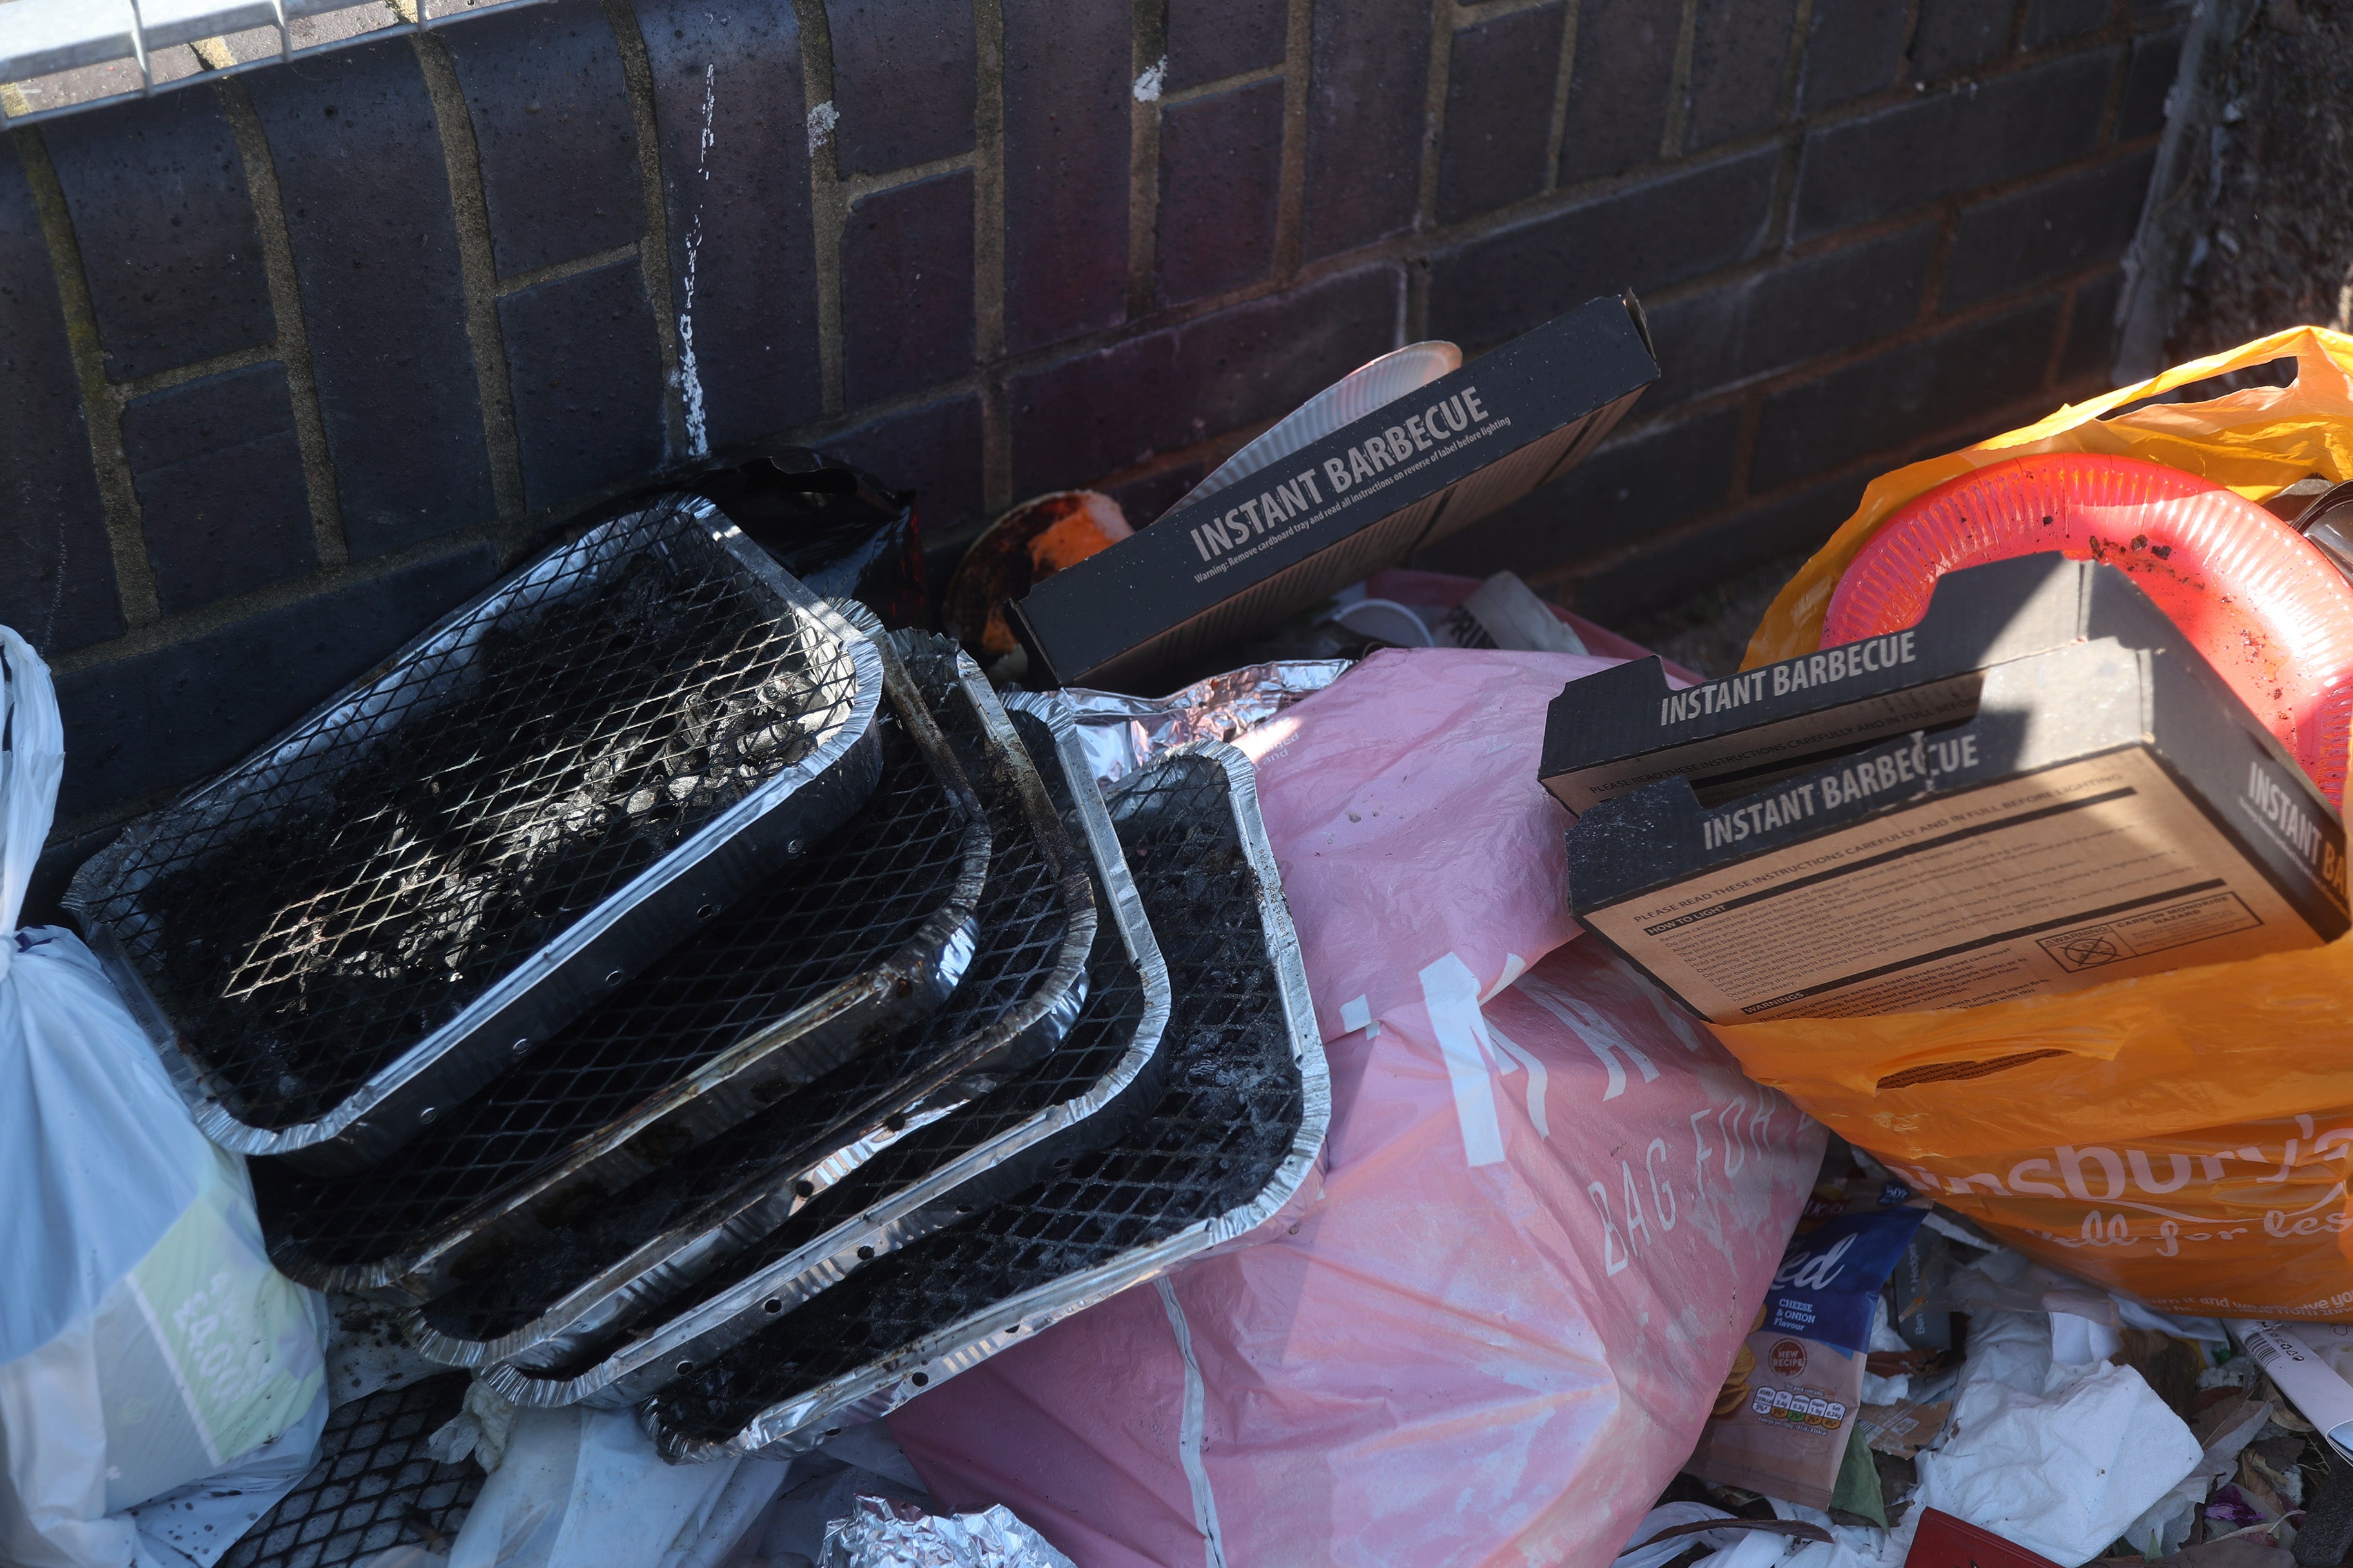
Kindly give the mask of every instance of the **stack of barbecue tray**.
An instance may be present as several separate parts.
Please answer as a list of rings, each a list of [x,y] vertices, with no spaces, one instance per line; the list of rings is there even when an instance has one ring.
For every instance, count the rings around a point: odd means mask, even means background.
[[[700,500],[678,495],[595,527],[457,612],[247,762],[142,822],[79,872],[68,902],[149,1030],[202,1127],[249,1161],[271,1258],[299,1282],[384,1304],[412,1347],[521,1406],[631,1405],[670,1460],[806,1450],[1065,1316],[1269,1220],[1293,1197],[1321,1146],[1330,1094],[1303,972],[1245,757],[1217,742],[1159,753],[1103,798],[1059,696],[997,693],[947,638],[881,628],[856,604],[818,600]],[[330,1568],[462,1519],[472,1471],[426,1457],[422,1438],[464,1395],[456,1373],[339,1409],[319,1469],[234,1549],[239,1568]]]

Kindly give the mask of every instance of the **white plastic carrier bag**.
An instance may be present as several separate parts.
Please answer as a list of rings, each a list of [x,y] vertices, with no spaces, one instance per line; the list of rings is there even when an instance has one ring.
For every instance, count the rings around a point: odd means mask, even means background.
[[[327,1409],[323,1375],[324,1303],[270,1268],[243,1163],[202,1137],[140,1028],[88,949],[68,930],[18,925],[28,880],[50,825],[63,763],[62,729],[48,669],[25,640],[0,626],[0,1563],[28,1568],[206,1568],[308,1468]]]

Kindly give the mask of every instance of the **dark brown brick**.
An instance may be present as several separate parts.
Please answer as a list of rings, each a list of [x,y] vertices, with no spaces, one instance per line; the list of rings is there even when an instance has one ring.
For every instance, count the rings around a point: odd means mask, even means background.
[[[842,276],[846,390],[852,406],[892,397],[965,373],[974,363],[974,186],[969,171],[955,171],[866,196],[849,208],[843,240]]]
[[[2158,133],[2164,127],[2167,98],[2179,70],[2184,35],[2179,30],[2135,38],[2116,132],[2117,141],[2128,141]]]
[[[1160,330],[1021,375],[1011,382],[1014,489],[1018,496],[1088,484],[1154,456],[1281,416],[1355,366],[1398,345],[1402,309],[1402,275],[1386,263],[1339,276],[1278,296]]]
[[[1945,90],[1810,133],[1805,140],[1797,195],[1793,238],[1800,241],[1848,226],[1902,213],[1971,189],[2029,175],[2089,152],[2094,143],[2118,50],[2103,48],[2020,69],[1966,89]]]
[[[1751,474],[1751,489],[1770,489],[1962,424],[1982,412],[2026,396],[2039,385],[2057,326],[2058,300],[2046,297],[1915,343],[1903,345],[1772,395],[1765,404]]]
[[[1211,94],[1167,108],[1162,115],[1156,247],[1159,303],[1170,305],[1248,284],[1265,277],[1272,268],[1282,139],[1283,84],[1279,79]]]
[[[486,584],[494,574],[495,561],[488,547],[474,547],[244,618],[197,637],[61,675],[57,682],[68,747],[59,796],[67,814],[86,820],[176,791],[239,760]]]
[[[2111,0],[2030,0],[2021,37],[2021,47],[2031,51],[2099,27],[2106,21]]]
[[[1431,260],[1430,331],[1474,349],[1489,347],[1605,292],[1659,289],[1750,257],[1764,241],[1778,153],[1767,147],[1703,167],[1672,174],[1439,253]]]
[[[1651,0],[1587,0],[1580,9],[1558,180],[1565,186],[1658,160],[1666,121],[1679,22],[1678,9]]]
[[[208,376],[132,400],[122,412],[123,447],[142,507],[142,521],[160,606],[167,616],[309,573],[317,566],[312,519],[284,366],[274,362]]]
[[[1663,376],[1645,396],[1645,407],[1662,407],[1733,384],[1853,347],[1910,324],[1916,318],[1938,227],[1929,222],[1774,267],[1714,290],[1652,310],[1649,316]]]
[[[1794,28],[1796,0],[1701,0],[1695,14],[1690,98],[1686,119],[1686,147],[1694,152],[1726,141],[1767,131],[1779,122],[1784,99],[1786,65]]]
[[[499,300],[498,312],[507,354],[526,505],[533,512],[586,499],[592,492],[649,476],[664,458],[664,419],[658,341],[638,264],[631,259],[527,288]]]
[[[1286,8],[1269,0],[1168,0],[1166,15],[1167,68],[1164,85],[1166,91],[1178,91],[1248,71],[1282,64],[1285,56],[1287,22]]]
[[[1944,310],[1954,310],[1987,298],[2123,254],[2137,229],[2155,154],[2143,152],[2091,170],[2060,177],[1964,210],[1959,219],[1944,294]]]
[[[37,210],[23,174],[16,139],[0,135],[0,498],[10,524],[0,530],[0,622],[17,630],[45,654],[61,653],[118,636],[125,630],[76,375]]]
[[[312,55],[297,69],[263,69],[246,77],[278,174],[345,538],[358,559],[489,520],[495,511],[442,148],[416,56],[406,37]]]
[[[1931,80],[1983,64],[2000,56],[2009,45],[2015,10],[2015,0],[1922,0],[1912,53],[1912,70],[1916,77]]]
[[[2063,350],[2057,374],[2063,384],[2095,380],[2103,390],[2115,385],[2112,368],[2119,332],[2116,316],[2122,289],[2123,274],[2113,270],[2077,285],[2065,346]]]
[[[638,0],[635,9],[652,71],[666,204],[672,310],[677,320],[691,448],[719,449],[815,420],[822,411],[807,153],[807,108],[802,92],[798,34],[791,5],[714,7],[691,0]]]
[[[964,395],[871,421],[819,443],[824,450],[839,455],[893,488],[915,491],[920,528],[927,537],[944,536],[977,520],[982,508],[982,442],[979,401],[976,395]]]
[[[1129,8],[1082,0],[1003,0],[1006,262],[1005,322],[1008,345],[1016,352],[1117,323],[1124,318],[1127,285],[1131,59]]]
[[[834,102],[839,117],[834,134],[838,165],[842,175],[881,174],[967,153],[973,149],[977,72],[972,0],[829,0],[827,8],[832,43]]]
[[[1569,597],[1579,612],[1611,625],[1626,616],[1678,603],[1737,574],[1816,551],[1856,509],[1869,475],[1861,472],[1782,499],[1757,503],[1701,531],[1665,541],[1576,581]]]
[[[154,98],[103,106],[43,127],[79,241],[110,378],[120,382],[272,341],[276,331],[242,162],[215,90],[193,88]]]
[[[478,18],[437,34],[453,58],[479,149],[495,267],[501,277],[525,272],[631,242],[644,228],[642,189],[633,118],[617,49],[600,0],[555,0]]]
[[[1406,229],[1415,218],[1426,112],[1431,0],[1316,0],[1313,17],[1311,69],[1308,90],[1306,168],[1303,223],[1304,254],[1310,259],[1344,251]]]
[[[1439,222],[1452,223],[1539,194],[1545,184],[1565,7],[1548,5],[1462,29],[1452,37],[1438,201]]]
[[[1810,114],[1886,88],[1894,80],[1904,63],[1907,20],[1904,7],[1879,0],[1816,0],[1809,26],[1799,97],[1801,112]]]
[[[1506,569],[1529,576],[1601,554],[1723,506],[1731,489],[1740,412],[1731,409],[1610,442],[1561,479],[1419,552],[1414,565],[1481,576]]]

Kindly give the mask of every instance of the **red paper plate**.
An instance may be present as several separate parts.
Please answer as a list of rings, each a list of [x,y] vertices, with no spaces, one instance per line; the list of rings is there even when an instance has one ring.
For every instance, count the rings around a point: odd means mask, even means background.
[[[2162,465],[2113,455],[2063,454],[2019,458],[1979,469],[1932,489],[1896,512],[1866,544],[1838,584],[1826,617],[1821,645],[1829,647],[1908,627],[1922,618],[1936,579],[1948,571],[2048,550],[2122,568],[2170,619],[2341,809],[2353,713],[2353,589],[2315,549],[2263,508],[2211,481]]]

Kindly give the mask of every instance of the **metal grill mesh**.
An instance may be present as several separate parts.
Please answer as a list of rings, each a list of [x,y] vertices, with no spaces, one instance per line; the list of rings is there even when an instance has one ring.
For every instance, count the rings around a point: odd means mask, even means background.
[[[567,1291],[661,1232],[710,1207],[710,1229],[754,1191],[796,1178],[843,1145],[864,1137],[908,1098],[910,1085],[936,1080],[944,1065],[966,1060],[1008,1016],[1050,986],[1067,987],[1071,977],[1061,971],[1071,911],[1061,878],[1074,852],[1041,844],[1010,773],[1031,765],[992,746],[955,688],[953,644],[944,657],[916,645],[907,666],[985,805],[993,845],[975,956],[949,1003],[919,1026],[842,1065],[796,1093],[550,1232],[546,1245],[432,1301],[424,1310],[428,1322],[451,1338],[481,1342],[522,1329]]]
[[[273,1130],[318,1117],[716,815],[806,755],[851,697],[855,672],[809,620],[776,616],[773,599],[673,505],[623,521],[619,564],[591,551],[539,592],[480,610],[462,636],[437,637],[362,722],[330,712],[267,787],[216,786],[199,810],[174,812],[119,869],[116,887],[137,887],[86,911],[108,928],[178,1029],[185,1051],[217,1079],[232,1111]]]
[[[981,1214],[865,1268],[651,1398],[648,1411],[671,1436],[725,1442],[764,1409],[883,1357],[1016,1293],[1104,1263],[1242,1204],[1261,1191],[1286,1156],[1304,1108],[1282,1002],[1257,905],[1257,879],[1235,832],[1223,769],[1208,758],[1166,757],[1111,803],[1124,848],[1170,972],[1176,1006],[1163,1050],[1170,1053],[1167,1086],[1154,1110],[1134,1131],[1102,1149],[1071,1157],[1068,1169]]]
[[[1015,1079],[960,1110],[893,1143],[809,1204],[697,1290],[706,1299],[776,1262],[881,1200],[1046,1110],[1090,1091],[1123,1060],[1143,1013],[1145,999],[1141,976],[1113,932],[1103,931],[1089,956],[1089,1004],[1062,1047]],[[1029,714],[1015,713],[1014,724],[1033,756],[1053,756],[1052,731]],[[1068,816],[1071,805],[1066,776],[1059,766],[1041,769],[1057,809]],[[1098,887],[1098,906],[1109,907],[1108,893]]]
[[[844,984],[913,939],[955,892],[964,863],[965,809],[902,726],[880,716],[882,775],[862,811],[767,888],[748,896],[413,1142],[358,1179],[309,1177],[275,1160],[251,1162],[273,1258],[298,1279],[394,1256],[619,1117],[760,1027]],[[944,729],[968,721],[944,710],[936,716]]]
[[[473,1463],[441,1464],[424,1454],[425,1438],[459,1412],[468,1381],[464,1374],[448,1374],[350,1402],[331,1412],[322,1437],[320,1459],[290,1493],[221,1556],[217,1568],[340,1568],[398,1545],[418,1543],[446,1553],[486,1479]]]

